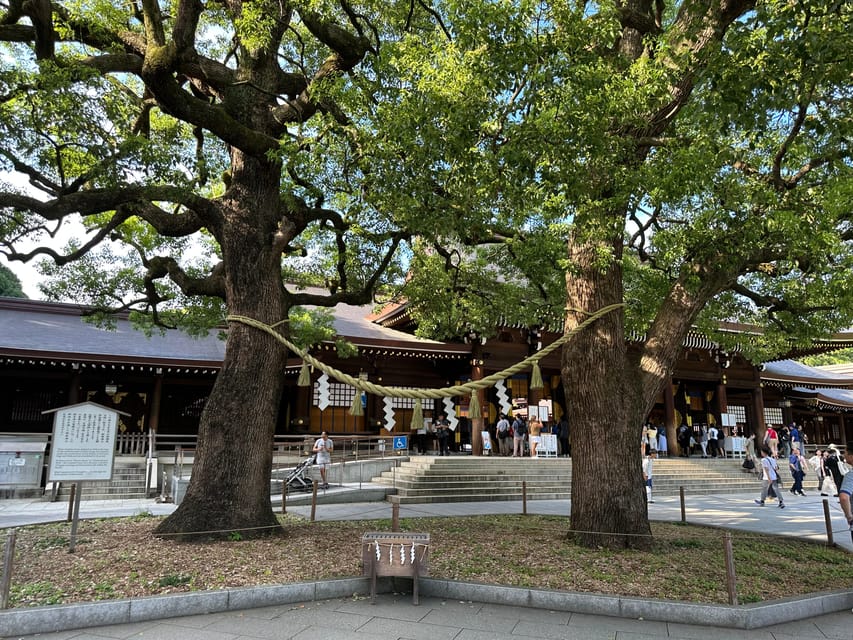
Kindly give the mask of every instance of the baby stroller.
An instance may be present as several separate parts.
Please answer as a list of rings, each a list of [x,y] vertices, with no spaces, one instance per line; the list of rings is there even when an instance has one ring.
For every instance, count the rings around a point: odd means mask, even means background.
[[[313,485],[313,479],[309,477],[310,468],[315,464],[316,455],[312,454],[309,458],[301,462],[293,469],[288,474],[285,481],[288,487],[297,490],[302,490],[306,491],[311,489]]]

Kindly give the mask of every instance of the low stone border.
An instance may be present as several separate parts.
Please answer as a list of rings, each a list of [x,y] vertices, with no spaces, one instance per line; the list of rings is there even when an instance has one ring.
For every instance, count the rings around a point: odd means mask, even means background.
[[[788,622],[853,608],[853,590],[820,593],[740,606],[702,604],[500,586],[425,578],[420,578],[420,592],[423,596],[599,615],[728,628],[751,629]],[[0,636],[17,636],[220,612],[344,597],[367,593],[370,587],[368,578],[360,577],[327,581],[186,593],[121,600],[14,609],[0,611]],[[412,585],[408,579],[383,578],[378,581],[377,593],[406,591]]]

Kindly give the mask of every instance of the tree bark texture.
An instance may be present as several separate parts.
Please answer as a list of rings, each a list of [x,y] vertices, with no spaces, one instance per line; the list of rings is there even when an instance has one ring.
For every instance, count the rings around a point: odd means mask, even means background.
[[[562,354],[562,372],[573,439],[572,448],[571,527],[580,543],[587,546],[624,547],[646,547],[651,541],[641,469],[640,426],[628,424],[635,401],[635,385],[630,384],[622,310],[606,315],[567,343]],[[569,243],[569,256],[576,269],[567,276],[568,308],[566,330],[571,331],[590,313],[609,304],[619,303],[623,300],[622,272],[617,259],[604,271],[596,263],[596,248],[593,244],[575,237]],[[621,242],[617,238],[612,247],[621,255]]]
[[[286,355],[283,345],[265,333],[239,323],[232,323],[229,328],[224,362],[202,414],[199,430],[198,447],[187,492],[177,510],[159,526],[158,534],[178,534],[186,538],[203,536],[220,537],[237,530],[243,538],[267,534],[279,528],[271,505],[270,488],[273,439],[282,390],[282,373]],[[286,317],[280,272],[280,253],[272,247],[278,208],[279,167],[273,163],[238,156],[235,160],[234,182],[220,201],[225,222],[216,234],[222,248],[225,268],[228,310],[232,313],[252,317],[272,325]]]

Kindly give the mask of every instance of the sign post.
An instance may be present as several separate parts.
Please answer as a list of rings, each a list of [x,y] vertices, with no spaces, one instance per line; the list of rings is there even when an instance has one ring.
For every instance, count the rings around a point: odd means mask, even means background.
[[[83,481],[108,481],[112,480],[118,422],[118,416],[128,414],[90,402],[87,402],[42,412],[55,414],[51,447],[48,482],[76,482],[78,486],[74,500],[69,552],[75,550]]]

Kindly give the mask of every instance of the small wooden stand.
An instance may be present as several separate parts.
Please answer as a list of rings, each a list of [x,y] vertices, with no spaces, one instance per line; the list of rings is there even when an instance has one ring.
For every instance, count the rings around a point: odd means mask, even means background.
[[[419,577],[428,575],[429,533],[402,533],[368,532],[362,535],[362,560],[364,575],[370,576],[371,592],[371,604],[375,604],[376,596],[376,576],[413,577],[413,605],[418,605],[419,586],[418,581]]]

